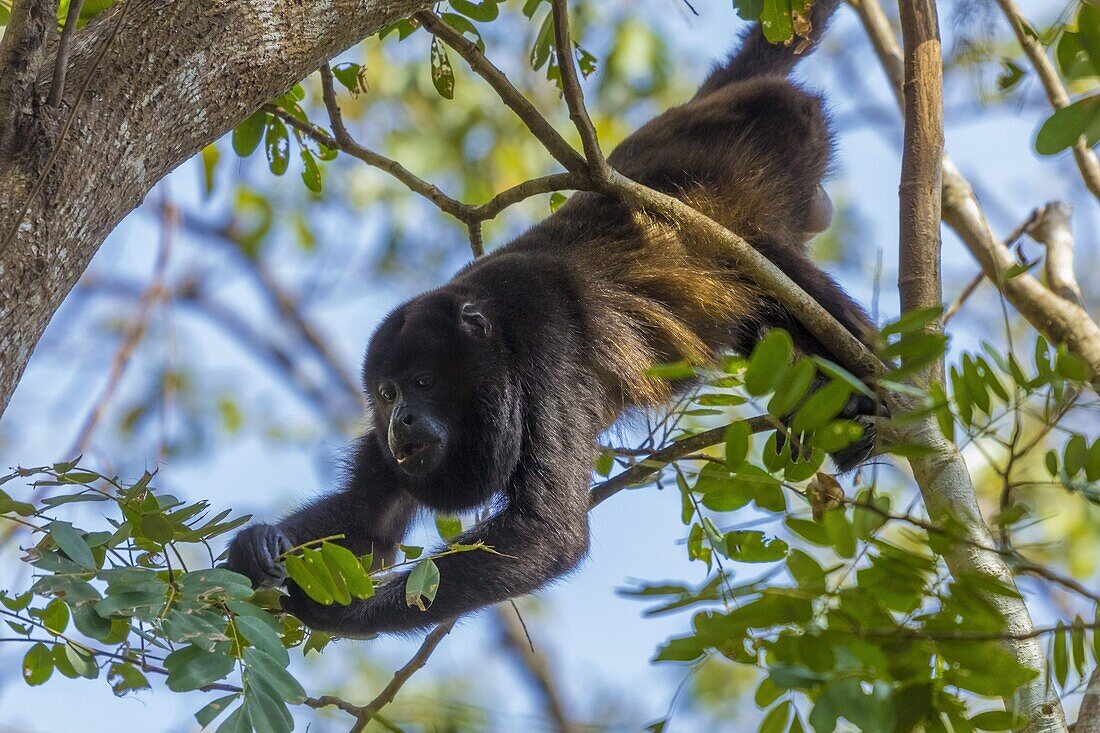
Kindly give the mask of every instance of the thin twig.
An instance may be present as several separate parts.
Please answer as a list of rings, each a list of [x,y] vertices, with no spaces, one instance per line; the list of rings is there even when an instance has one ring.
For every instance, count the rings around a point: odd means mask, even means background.
[[[622,490],[645,481],[672,462],[724,441],[726,432],[730,426],[726,425],[699,433],[675,442],[650,454],[631,467],[612,477],[594,486],[590,492],[590,507],[594,507]],[[740,421],[747,425],[751,433],[764,432],[775,428],[773,420],[770,416],[764,415],[750,418]]]
[[[59,107],[63,98],[65,81],[72,41],[78,25],[84,0],[71,0],[58,46],[48,102],[50,107]]]
[[[494,609],[503,646],[517,662],[541,697],[542,702],[556,729],[561,733],[571,733],[577,729],[568,718],[556,681],[545,656],[537,653],[531,643],[526,627],[517,609],[513,610],[499,603]]]
[[[84,454],[100,422],[116,392],[129,365],[148,330],[151,321],[158,307],[170,294],[165,287],[165,278],[179,216],[176,207],[166,200],[162,205],[161,242],[151,281],[138,297],[136,308],[123,329],[122,338],[112,360],[108,381],[94,406],[88,414],[73,444],[66,455],[75,456]]]
[[[425,638],[419,649],[405,665],[395,672],[391,681],[374,700],[362,708],[356,716],[356,722],[349,733],[360,733],[371,719],[384,707],[391,702],[410,677],[427,663],[428,659],[443,639],[455,625],[456,619],[439,623]]]
[[[414,18],[426,29],[456,51],[470,64],[472,70],[480,76],[496,91],[502,102],[516,113],[528,128],[558,162],[569,171],[582,172],[588,170],[584,158],[562,137],[525,96],[516,89],[502,71],[490,62],[474,43],[452,28],[433,13],[425,11],[415,14]]]
[[[601,151],[595,127],[588,113],[584,100],[583,91],[573,58],[568,15],[567,0],[551,0],[552,13],[554,22],[556,54],[565,98],[569,111],[569,115],[580,135],[584,152],[591,174],[598,180],[604,180],[610,172],[610,168]]]

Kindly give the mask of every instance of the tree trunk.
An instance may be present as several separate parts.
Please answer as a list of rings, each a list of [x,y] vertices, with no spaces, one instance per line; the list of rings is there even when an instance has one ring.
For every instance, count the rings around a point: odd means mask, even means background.
[[[0,111],[0,130],[11,138],[0,161],[0,412],[1,416],[45,327],[108,234],[166,174],[336,54],[388,24],[429,6],[426,0],[123,0],[77,35],[66,75],[68,82],[60,110],[45,105],[54,60],[40,54],[29,96]],[[10,68],[0,68],[0,100],[19,94]],[[88,85],[65,137],[58,139],[84,84]],[[19,42],[5,37],[5,48]]]

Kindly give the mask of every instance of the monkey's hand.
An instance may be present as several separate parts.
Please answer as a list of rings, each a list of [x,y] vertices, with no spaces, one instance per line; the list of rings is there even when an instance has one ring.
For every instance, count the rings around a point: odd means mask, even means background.
[[[279,556],[293,546],[291,541],[283,531],[274,525],[260,524],[249,527],[237,534],[229,548],[228,564],[230,569],[248,577],[256,588],[279,586],[283,583],[287,575],[285,567]]]

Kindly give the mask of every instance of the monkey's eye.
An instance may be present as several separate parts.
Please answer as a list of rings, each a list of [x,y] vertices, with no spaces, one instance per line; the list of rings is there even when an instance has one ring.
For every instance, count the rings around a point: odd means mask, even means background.
[[[414,382],[414,386],[418,389],[424,390],[428,389],[434,385],[434,377],[430,374],[422,374],[415,378]]]
[[[396,393],[393,387],[389,385],[380,385],[378,388],[378,394],[381,399],[387,403],[392,402],[396,399]]]

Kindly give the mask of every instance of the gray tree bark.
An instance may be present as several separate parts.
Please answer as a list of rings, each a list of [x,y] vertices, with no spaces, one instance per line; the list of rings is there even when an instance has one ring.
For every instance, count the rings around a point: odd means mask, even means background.
[[[430,6],[426,0],[124,0],[78,33],[68,63],[66,92],[59,109],[45,104],[55,61],[44,50],[50,39],[34,36],[46,32],[34,19],[58,4],[36,0],[16,0],[0,53],[0,135],[0,416],[47,324],[105,238],[162,177],[333,56],[390,23]],[[87,86],[66,135],[60,135],[83,86]]]

